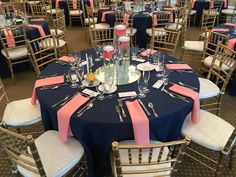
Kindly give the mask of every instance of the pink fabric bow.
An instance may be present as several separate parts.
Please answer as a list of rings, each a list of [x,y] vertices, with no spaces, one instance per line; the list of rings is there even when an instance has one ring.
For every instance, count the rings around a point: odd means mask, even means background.
[[[41,25],[29,24],[28,23],[28,27],[35,28],[37,28],[39,32],[41,37],[45,37],[46,35],[42,26]]]
[[[77,9],[77,0],[72,0],[72,3],[73,9]]]
[[[15,41],[13,33],[11,29],[4,29],[4,33],[6,40],[7,43],[9,48],[17,47],[16,46]]]
[[[89,0],[90,4],[90,6],[92,9],[93,11],[94,9],[94,1],[93,0]]]
[[[192,122],[194,123],[198,123],[200,120],[200,109],[199,94],[195,91],[191,90],[193,89],[187,88],[176,84],[172,84],[174,85],[170,87],[169,90],[174,91],[172,92],[178,93],[185,96],[192,98],[194,101],[192,112]]]
[[[153,13],[148,14],[152,17],[153,17],[153,25],[156,26],[158,25],[158,22],[157,15]]]
[[[102,17],[101,21],[104,22],[106,21],[106,15],[114,12],[115,11],[107,11],[102,13]]]
[[[35,82],[35,84],[32,95],[31,100],[32,105],[35,105],[36,103],[37,97],[36,92],[36,88],[44,86],[59,84],[65,83],[64,82],[64,76],[57,76],[55,77],[51,77],[43,79],[40,79]]]
[[[134,137],[136,144],[141,145],[148,144],[150,143],[149,126],[149,120],[144,112],[142,108],[137,100],[136,100],[132,102],[127,101],[125,102],[127,106],[131,119],[133,127],[134,135]]]
[[[165,64],[166,68],[170,70],[187,70],[185,69],[189,70],[193,70],[192,69],[189,65],[185,64]]]
[[[236,43],[236,38],[234,38],[229,40],[228,39],[227,48],[228,48],[232,50],[234,50],[234,47]],[[226,50],[226,54],[228,55],[232,55],[232,52],[230,50]]]
[[[125,26],[128,26],[129,25],[128,21],[130,16],[128,13],[125,13],[123,17],[123,22]]]
[[[140,53],[140,56],[147,57],[150,55],[152,55],[156,53],[158,51],[151,49],[147,49]]]
[[[77,60],[75,58],[67,56],[63,56],[57,59],[65,62],[75,62]]]
[[[83,96],[79,93],[76,95],[67,103],[61,108],[58,110],[57,115],[58,125],[59,135],[60,139],[64,142],[66,142],[68,137],[73,135],[72,134],[72,133],[69,122],[72,115],[76,110],[89,100],[89,98]]]

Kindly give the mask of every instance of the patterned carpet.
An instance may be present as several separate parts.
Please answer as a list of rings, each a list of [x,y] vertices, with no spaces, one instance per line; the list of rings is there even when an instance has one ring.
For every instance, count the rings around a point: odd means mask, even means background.
[[[33,71],[24,72],[16,73],[16,85],[13,84],[11,79],[4,79],[3,81],[5,85],[7,93],[8,93],[10,100],[14,100],[19,99],[30,97],[31,95],[33,85],[36,75]],[[205,167],[200,165],[187,157],[183,161],[178,172],[177,177],[214,177],[213,173]],[[80,28],[76,27],[68,28],[68,34],[69,50],[71,51],[82,50],[88,48],[88,41],[85,40],[84,31]],[[226,94],[223,100],[222,109],[222,113],[221,111],[222,118],[226,120],[230,123],[236,127],[236,97],[232,97]],[[0,149],[0,177],[10,177],[11,175],[8,162],[4,154]],[[231,171],[228,167],[228,163],[229,159],[226,159],[224,167],[222,177],[236,177],[236,162]],[[190,28],[188,35],[188,39],[193,40],[198,40],[199,28]],[[206,149],[201,148],[194,144],[192,144],[204,154],[209,154],[216,158],[218,157],[218,154],[212,152]],[[197,69],[198,67],[198,63],[190,63],[190,65]],[[0,105],[0,118],[3,110],[4,105]],[[42,130],[42,126],[38,126],[37,129]],[[176,54],[177,58],[179,55],[179,50]],[[30,129],[26,129],[25,131],[30,131]],[[188,62],[187,58],[185,58],[185,61]]]

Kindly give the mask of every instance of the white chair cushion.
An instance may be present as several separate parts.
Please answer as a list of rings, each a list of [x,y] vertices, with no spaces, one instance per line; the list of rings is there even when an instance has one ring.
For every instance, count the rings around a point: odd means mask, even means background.
[[[26,3],[31,4],[39,4],[41,2],[39,1],[29,1]]]
[[[186,136],[190,136],[192,141],[200,145],[213,150],[218,151],[222,151],[235,128],[230,124],[224,120],[217,116],[211,113],[204,110],[200,110],[200,120],[197,124],[193,123],[192,124],[191,115],[190,113],[185,120],[185,121],[182,128],[182,135]]]
[[[181,29],[182,27],[179,23],[177,27],[177,23],[170,23],[167,28],[168,30],[172,30],[176,31],[177,29],[177,31]]]
[[[94,25],[90,25],[90,28],[92,28],[95,29],[93,28],[98,29],[106,29],[110,28],[110,25],[105,23],[99,23],[95,24],[95,28]]]
[[[154,31],[154,36],[165,36],[167,34],[164,28],[156,28],[155,27]],[[152,36],[152,28],[148,28],[146,31],[146,33],[150,36]],[[159,30],[157,32],[155,29]],[[160,29],[162,31],[159,31]]]
[[[35,143],[41,160],[46,174],[49,177],[60,177],[64,175],[73,167],[79,162],[84,153],[84,149],[80,142],[77,140],[71,137],[69,137],[66,143],[62,142],[59,138],[58,132],[56,131],[51,130],[44,133],[35,140]],[[21,174],[27,177],[39,177],[39,175],[37,175],[19,166],[17,166],[18,169]]]
[[[195,10],[191,10],[190,15],[192,15],[196,14],[197,11]]]
[[[218,86],[216,85],[211,81],[205,78],[198,78],[200,83],[200,86],[199,99],[205,99],[214,97],[219,95],[220,94],[220,90]]]
[[[213,59],[213,56],[209,56],[204,59],[204,64],[209,67],[210,67],[211,64]],[[229,70],[229,67],[224,64],[222,64],[222,69],[225,70]],[[218,67],[220,64],[219,60],[216,60],[215,62]]]
[[[199,35],[203,38],[204,38],[209,36],[209,32],[204,32]],[[206,33],[206,34],[205,35],[205,33]]]
[[[171,167],[171,163],[167,163],[163,164],[153,165],[134,166],[122,167],[122,170],[128,171],[131,170],[140,170],[151,169],[166,168]],[[160,175],[165,175],[165,177],[169,177],[169,172],[167,171],[168,172],[164,172],[145,174],[139,174],[123,175],[123,177],[154,177]],[[119,150],[120,155],[121,159],[121,162],[126,163],[130,162],[129,161],[129,158],[127,150]],[[134,162],[138,162],[139,158],[138,153],[139,155],[138,150],[132,150],[132,161]],[[143,161],[148,162],[149,150],[143,150],[142,153],[142,157]],[[161,160],[165,160],[167,156],[169,151],[167,147],[165,147],[162,155]],[[154,149],[153,152],[152,161],[154,162],[158,156],[157,156],[159,153],[159,149]],[[119,144],[135,144],[135,141],[133,140],[127,140],[119,142]],[[152,140],[151,139],[150,144],[159,144],[162,142]],[[117,176],[115,171],[115,177]],[[114,167],[114,164],[111,165]],[[116,169],[114,168],[113,168],[114,170]]]
[[[223,14],[230,15],[232,15],[236,14],[236,10],[235,12],[233,9],[224,9],[220,12]]]
[[[63,9],[50,9],[46,11],[47,13],[51,14],[62,13],[63,11]]]
[[[20,46],[16,48],[11,48],[13,49],[9,48],[6,50],[8,50],[9,58],[8,58],[6,53],[4,49],[1,50],[1,52],[5,57],[9,59],[14,59],[12,60],[16,59],[20,59],[26,57],[28,57],[28,50],[26,46]]]
[[[50,33],[53,35],[56,35],[56,29],[50,29]],[[65,33],[61,30],[57,30],[57,35],[61,35]]]
[[[182,23],[183,19],[181,17],[179,20],[179,23]],[[178,18],[175,18],[175,23],[177,23],[178,22]]]
[[[78,16],[82,14],[84,12],[81,10],[70,10],[69,13],[70,16]]]
[[[3,115],[3,122],[8,125],[13,126],[24,126],[31,125],[40,121],[41,121],[41,117],[40,106],[38,103],[36,105],[32,105],[31,102],[31,98],[27,98],[29,99],[25,99],[13,101],[7,104],[6,108]]]
[[[51,38],[47,38],[49,39],[46,39],[43,41],[39,43],[39,46],[42,48],[48,48],[49,46],[53,46],[53,39]],[[64,40],[60,39],[55,39],[56,47],[59,48],[65,46],[66,42]]]
[[[204,51],[204,41],[185,41],[184,44],[184,48],[187,50],[197,51],[202,52]]]
[[[132,28],[132,35],[131,32],[131,28],[129,27],[127,28],[126,29],[126,35],[129,35],[134,36],[137,31],[137,29],[136,28]]]
[[[85,18],[84,22],[85,24],[89,24],[89,18]],[[94,23],[97,23],[97,17],[94,17]],[[92,24],[92,21],[91,22]]]

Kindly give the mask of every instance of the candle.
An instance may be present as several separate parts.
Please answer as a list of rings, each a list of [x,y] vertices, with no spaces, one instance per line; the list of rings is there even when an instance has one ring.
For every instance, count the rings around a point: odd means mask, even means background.
[[[87,52],[86,55],[86,59],[87,69],[87,73],[89,73],[89,62]]]

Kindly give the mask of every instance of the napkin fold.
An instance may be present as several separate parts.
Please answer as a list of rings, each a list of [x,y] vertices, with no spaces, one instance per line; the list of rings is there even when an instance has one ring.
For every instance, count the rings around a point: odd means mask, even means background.
[[[114,13],[114,11],[106,11],[102,13],[102,17],[101,21],[104,22],[106,21],[106,15],[112,13]]]
[[[199,94],[195,91],[189,88],[181,86],[177,84],[174,84],[168,89],[176,93],[192,98],[194,101],[192,112],[192,122],[194,123],[198,123],[200,120],[200,107]]]
[[[228,40],[227,47],[228,48],[234,50],[234,47],[236,43],[236,38],[235,38]],[[228,55],[232,55],[232,52],[230,50],[226,50],[226,54]]]
[[[4,29],[4,33],[6,40],[7,43],[9,48],[17,47],[16,46],[15,41],[13,33],[11,29]]]
[[[128,101],[125,102],[129,112],[131,119],[133,127],[134,135],[134,137],[136,144],[141,145],[148,144],[150,143],[149,126],[149,120],[144,112],[142,108],[137,100],[136,100],[132,102]]]
[[[76,95],[67,103],[61,108],[57,111],[57,115],[58,125],[59,135],[60,139],[64,142],[66,142],[68,137],[73,135],[70,127],[70,119],[73,113],[80,107],[90,99],[88,98],[83,96],[79,93]]]
[[[67,63],[71,62],[75,62],[77,60],[75,58],[67,56],[63,56],[57,59],[65,62],[69,62]]]
[[[28,27],[35,28],[37,28],[39,32],[41,37],[45,37],[46,35],[42,26],[40,25],[32,24],[28,24]]]
[[[77,9],[77,0],[72,0],[72,3],[73,9]]]
[[[222,28],[215,28],[211,30],[214,32],[228,32],[229,30],[230,29]]]
[[[32,95],[31,100],[32,105],[35,105],[36,103],[37,97],[36,92],[36,88],[44,86],[59,84],[65,83],[64,82],[64,76],[57,76],[55,77],[51,77],[43,79],[36,80]]]
[[[236,25],[236,23],[224,23],[224,26],[228,26],[235,27]]]
[[[123,17],[123,22],[125,26],[128,26],[129,25],[128,21],[129,23],[129,19],[130,15],[127,13],[125,13]]]
[[[156,53],[158,51],[151,49],[147,49],[145,50],[139,54],[141,55],[139,56],[147,57]]]
[[[192,70],[192,68],[187,64],[165,64],[165,67],[170,70]]]

